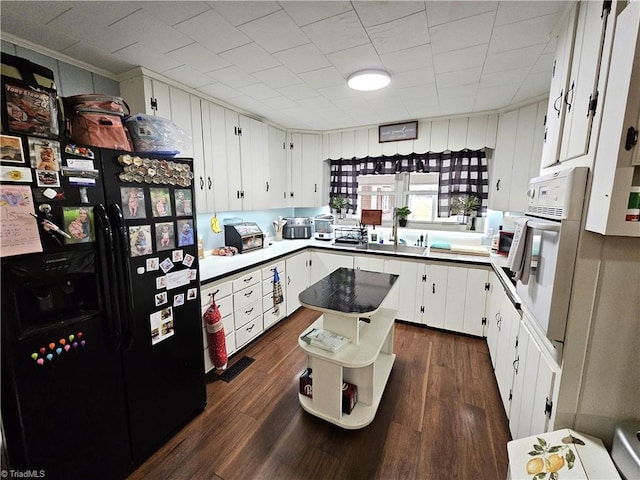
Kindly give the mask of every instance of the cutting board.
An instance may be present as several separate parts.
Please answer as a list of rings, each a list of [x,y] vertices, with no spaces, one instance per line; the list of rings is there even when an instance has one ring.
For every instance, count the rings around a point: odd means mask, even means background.
[[[429,251],[436,253],[447,253],[467,255],[482,256],[490,256],[489,247],[485,246],[474,246],[458,245],[452,244],[450,249],[437,248],[431,247]]]

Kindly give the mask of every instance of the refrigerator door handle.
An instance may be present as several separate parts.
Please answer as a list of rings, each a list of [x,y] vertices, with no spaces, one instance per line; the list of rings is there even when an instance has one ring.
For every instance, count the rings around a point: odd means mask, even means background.
[[[112,290],[113,286],[117,285],[115,266],[113,234],[106,210],[103,204],[96,204],[93,209],[96,225],[96,240],[100,270],[100,280],[102,284],[102,290],[105,294],[104,305],[106,318],[105,323],[107,334],[112,344],[112,349],[116,351],[121,348],[122,334],[120,322],[117,320],[119,316],[118,304],[112,304]]]
[[[114,244],[115,263],[117,275],[116,283],[118,295],[117,295],[122,321],[122,342],[124,350],[128,350],[131,348],[135,334],[135,322],[133,316],[134,305],[133,290],[131,279],[131,272],[129,260],[130,254],[130,245],[128,232],[126,227],[122,210],[119,204],[112,204],[109,208],[109,217],[115,229],[114,234]]]

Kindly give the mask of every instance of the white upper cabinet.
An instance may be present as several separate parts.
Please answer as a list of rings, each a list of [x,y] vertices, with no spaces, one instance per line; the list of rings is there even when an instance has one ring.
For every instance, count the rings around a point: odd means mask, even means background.
[[[288,200],[287,167],[286,131],[268,125],[268,164],[265,179],[267,186],[267,205],[271,208],[283,208],[288,206]]]
[[[547,121],[542,163],[542,168],[582,156],[588,153],[593,120],[598,106],[598,87],[605,34],[609,24],[613,24],[609,14],[611,2],[581,1],[571,9],[558,33],[547,115]]]
[[[595,157],[592,186],[585,229],[602,234],[640,237],[640,222],[631,220],[626,216],[631,190],[640,188],[640,148],[637,144],[637,136],[640,129],[640,42],[640,2],[630,2],[618,16],[611,55],[610,66],[602,114],[599,140]]]
[[[323,202],[322,183],[321,138],[319,134],[300,133],[294,132],[289,135],[288,163],[289,167],[289,207],[319,207]]]
[[[489,177],[490,181],[489,200],[489,209],[505,211],[524,211],[526,198],[525,194],[530,178],[538,174],[540,165],[540,155],[543,139],[543,129],[541,124],[546,106],[546,102],[540,102],[522,108],[501,114],[498,127],[496,146],[493,156],[489,161]]]

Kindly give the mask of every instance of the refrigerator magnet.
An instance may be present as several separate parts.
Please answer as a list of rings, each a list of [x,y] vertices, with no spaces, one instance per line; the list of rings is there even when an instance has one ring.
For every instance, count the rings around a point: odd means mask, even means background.
[[[138,187],[121,187],[120,189],[123,214],[125,219],[142,219],[146,218],[146,214],[144,190]]]
[[[195,258],[195,257],[189,254],[187,254],[184,256],[183,265],[184,265],[188,267],[191,267]]]
[[[32,172],[30,168],[9,166],[0,165],[0,180],[8,182],[15,182],[32,183]]]
[[[0,135],[0,160],[4,162],[20,164],[24,164],[25,160],[23,151],[21,138],[19,137],[7,135]]]
[[[154,257],[146,259],[146,270],[149,271],[155,271],[159,270],[159,258],[157,257]]]
[[[167,292],[163,292],[159,293],[155,293],[155,306],[157,307],[159,306],[167,303]]]
[[[36,170],[36,178],[38,187],[50,187],[55,188],[60,187],[60,183],[59,176],[57,171],[40,170]]]
[[[168,258],[167,258],[159,264],[161,269],[165,274],[171,270],[174,266],[173,262]]]
[[[56,172],[60,170],[60,163],[61,159],[60,146],[59,142],[53,141],[46,139],[32,137],[28,137],[29,150],[31,161],[31,166],[37,170],[56,171]]]
[[[81,146],[77,146],[73,144],[67,144],[65,147],[65,153],[74,155],[90,159],[94,159],[95,157],[94,152],[90,148]]]
[[[161,276],[156,278],[156,289],[161,289],[166,288],[167,285],[166,276]]]
[[[190,216],[193,214],[192,201],[192,193],[190,189],[176,189],[174,192],[175,207],[176,211],[176,216]]]
[[[93,222],[93,210],[85,207],[63,207],[63,230],[69,234],[71,238],[65,238],[65,244],[85,243],[95,241]]]
[[[197,273],[198,273],[197,269],[189,269],[188,274],[188,278],[191,282],[192,281],[197,279]]]
[[[178,246],[188,246],[194,244],[193,225],[193,220],[177,220],[178,233]]]
[[[172,259],[174,263],[177,263],[182,261],[183,259],[183,251],[181,250],[174,250],[172,253]]]
[[[176,307],[184,305],[185,299],[185,294],[183,293],[178,294],[174,295],[173,302],[173,306]]]
[[[156,247],[158,251],[169,250],[175,248],[175,241],[174,226],[173,222],[163,222],[155,224],[155,229]]]
[[[172,214],[169,189],[167,188],[150,188],[150,194],[152,205],[152,211],[154,217],[160,217],[171,216]]]
[[[153,253],[153,250],[151,244],[151,230],[150,225],[141,225],[139,226],[129,226],[129,232],[131,253],[131,257],[147,255]]]
[[[197,298],[198,289],[196,288],[191,288],[187,290],[187,300],[193,300]]]
[[[173,315],[172,307],[167,307],[150,315],[151,338],[152,346],[166,339],[174,334]]]

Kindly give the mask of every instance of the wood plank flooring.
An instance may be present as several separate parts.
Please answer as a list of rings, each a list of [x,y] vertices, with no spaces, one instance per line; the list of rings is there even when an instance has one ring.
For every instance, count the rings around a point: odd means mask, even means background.
[[[256,360],[229,384],[210,374],[207,387],[208,404],[205,410],[133,473],[129,479],[286,480],[369,480],[374,479],[501,480],[506,478],[507,464],[506,442],[510,440],[509,429],[493,374],[485,340],[447,333],[405,324],[395,324],[395,350],[397,358],[375,419],[368,427],[360,430],[344,430],[306,413],[298,403],[298,378],[307,365],[306,357],[297,345],[297,336],[318,317],[318,313],[302,308],[232,358],[230,364],[245,354]]]

